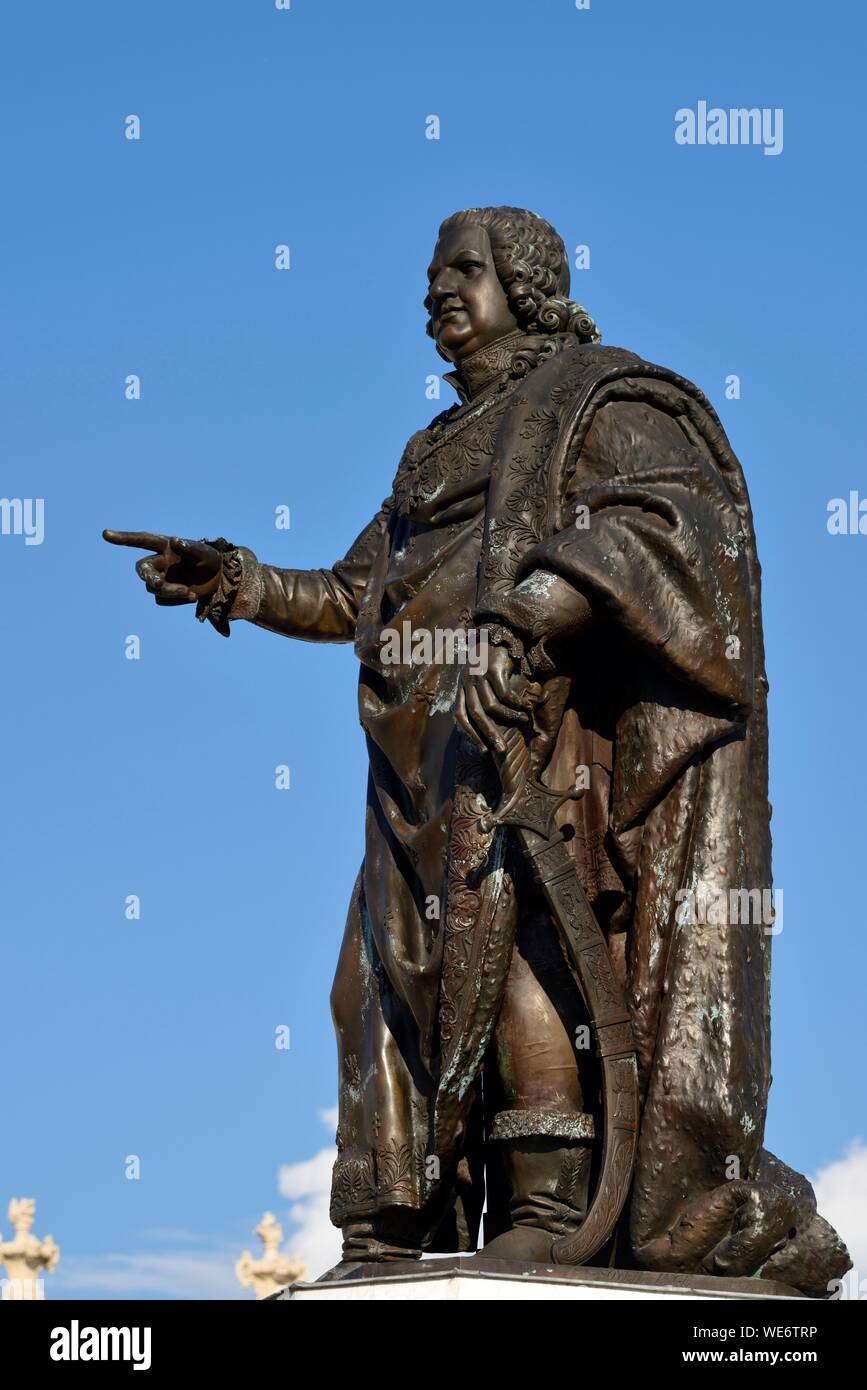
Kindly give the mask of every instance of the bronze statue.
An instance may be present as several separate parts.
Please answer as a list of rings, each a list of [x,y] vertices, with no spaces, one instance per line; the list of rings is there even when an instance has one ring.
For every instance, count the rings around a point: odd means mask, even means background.
[[[158,604],[191,604],[225,636],[238,618],[290,637],[354,643],[361,665],[358,703],[370,755],[365,859],[354,890],[332,995],[340,1068],[340,1112],[331,1217],[344,1231],[344,1258],[331,1277],[374,1263],[475,1248],[486,1182],[485,1258],[770,1278],[819,1296],[849,1266],[845,1247],[817,1212],[810,1184],[762,1148],[769,1070],[770,917],[747,910],[766,901],[771,888],[766,702],[758,563],[745,478],[710,403],[690,382],[627,351],[601,346],[593,319],[571,300],[564,243],[549,224],[531,212],[505,207],[463,210],[443,222],[428,274],[428,328],[460,400],[409,440],[388,498],[348,552],[331,570],[278,570],[231,543],[106,531],[106,540],[153,551],[135,567]]]

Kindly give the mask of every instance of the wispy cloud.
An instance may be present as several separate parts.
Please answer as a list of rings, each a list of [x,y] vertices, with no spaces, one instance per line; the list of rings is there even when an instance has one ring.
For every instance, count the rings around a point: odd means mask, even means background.
[[[234,1264],[240,1251],[216,1250],[203,1254],[181,1252],[64,1256],[55,1274],[46,1279],[46,1296],[103,1299],[143,1298],[232,1300],[249,1297],[234,1276]]]
[[[142,1232],[138,1242],[145,1248],[126,1253],[72,1254],[65,1250],[56,1272],[45,1279],[47,1298],[120,1299],[168,1299],[249,1300],[253,1295],[238,1283],[234,1268],[245,1241],[230,1246],[224,1233],[204,1233],[181,1227],[154,1227]],[[280,1216],[288,1231],[282,1249],[304,1260],[308,1278],[316,1278],[340,1259],[341,1235],[328,1219],[331,1173],[337,1149],[332,1144],[305,1160],[280,1167],[277,1184],[281,1195],[293,1201],[288,1213]],[[320,1111],[321,1122],[333,1133],[337,1124],[337,1107]],[[247,1237],[246,1247],[260,1254],[256,1237]],[[255,1223],[247,1216],[251,1231]]]
[[[316,1279],[340,1259],[342,1234],[331,1223],[328,1215],[332,1169],[336,1156],[334,1144],[322,1149],[309,1159],[281,1166],[278,1175],[278,1190],[282,1196],[295,1200],[288,1214],[295,1228],[287,1237],[286,1248],[305,1262],[308,1279]],[[337,1107],[319,1112],[323,1123],[333,1131],[337,1123]]]
[[[855,1270],[860,1272],[861,1278],[867,1278],[867,1146],[861,1138],[852,1141],[843,1157],[820,1169],[813,1181],[816,1193],[819,1212],[835,1227],[848,1247]]]
[[[146,1229],[142,1234],[142,1238],[148,1241],[164,1244],[179,1245],[213,1245],[213,1236],[206,1233],[195,1232],[185,1228],[164,1227]]]

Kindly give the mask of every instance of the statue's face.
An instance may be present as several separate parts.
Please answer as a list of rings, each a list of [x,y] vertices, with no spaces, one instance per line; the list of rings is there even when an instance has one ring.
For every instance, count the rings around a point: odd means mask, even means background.
[[[455,362],[512,331],[518,327],[495,269],[488,235],[485,227],[469,223],[451,229],[438,241],[428,273],[433,335],[438,346],[449,359]]]

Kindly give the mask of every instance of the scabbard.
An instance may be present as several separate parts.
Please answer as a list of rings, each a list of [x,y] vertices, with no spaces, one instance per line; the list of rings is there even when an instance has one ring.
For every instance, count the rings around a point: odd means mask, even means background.
[[[576,873],[574,863],[561,836],[551,839],[524,825],[514,825],[515,834],[548,904],[564,945],[567,959],[581,991],[590,1019],[601,1070],[604,1115],[604,1134],[600,1176],[586,1218],[577,1231],[554,1242],[553,1257],[556,1263],[579,1265],[591,1259],[611,1236],[630,1191],[638,1134],[638,1088],[636,1055],[629,1011],[614,972],[605,937]]]

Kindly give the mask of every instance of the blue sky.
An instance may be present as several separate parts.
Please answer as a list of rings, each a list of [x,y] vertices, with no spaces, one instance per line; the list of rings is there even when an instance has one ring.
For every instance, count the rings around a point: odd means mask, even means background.
[[[404,0],[293,0],[288,12],[266,0],[71,6],[51,0],[6,15],[0,64],[4,180],[3,495],[45,499],[44,543],[0,535],[4,660],[3,1009],[7,1056],[0,1166],[0,1231],[9,1196],[37,1196],[37,1233],[51,1230],[63,1251],[53,1293],[232,1292],[232,1280],[201,1285],[203,1267],[229,1265],[268,1206],[290,1226],[276,1171],[311,1158],[329,1141],[319,1113],[335,1103],[335,1061],[327,997],[362,843],[365,764],[351,649],[295,644],[240,623],[228,643],[185,611],[156,610],[133,575],[133,557],[99,541],[102,526],[231,537],[271,563],[300,567],[333,563],[386,496],[406,437],[434,414],[424,380],[442,366],[424,332],[424,275],[440,219],[462,206],[505,202],[535,208],[592,257],[572,283],[610,343],[627,346],[696,380],[713,399],[748,472],[763,566],[769,675],[775,882],[784,892],[784,932],[774,941],[774,1075],[767,1143],[790,1163],[812,1173],[840,1158],[865,1126],[861,859],[864,853],[863,614],[867,537],[828,535],[827,501],[867,487],[863,435],[863,14],[842,3],[664,3],[483,0],[408,6]],[[784,148],[681,146],[674,140],[676,110],[709,104],[784,109]],[[274,269],[274,246],[291,246],[291,271]],[[291,791],[274,789],[276,764],[291,766]],[[141,400],[125,400],[124,379],[141,376]],[[127,115],[141,117],[141,140],[124,138]],[[141,920],[124,917],[128,894],[141,896]],[[291,1049],[275,1050],[275,1027],[291,1028]],[[291,507],[291,530],[274,528],[278,505]],[[124,657],[129,634],[141,637],[141,660]],[[123,1176],[130,1154],[141,1157],[140,1181]],[[428,115],[440,116],[440,140],[424,138]],[[740,400],[724,398],[728,375],[740,376]]]

